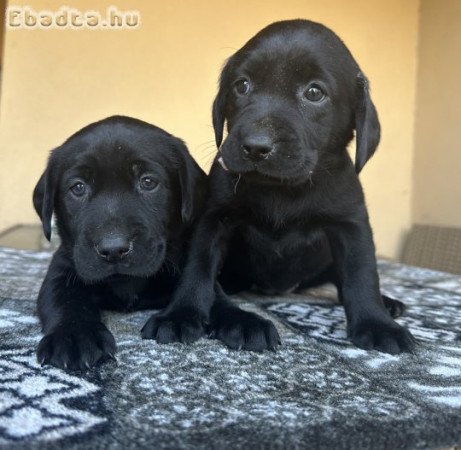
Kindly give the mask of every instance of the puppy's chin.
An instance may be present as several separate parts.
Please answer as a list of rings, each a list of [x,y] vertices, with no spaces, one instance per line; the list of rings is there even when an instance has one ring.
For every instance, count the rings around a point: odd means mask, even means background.
[[[136,250],[131,254],[117,263],[108,263],[98,257],[96,253],[92,254],[87,251],[79,251],[78,248],[74,249],[74,263],[77,274],[85,284],[94,284],[108,281],[115,276],[127,276],[147,278],[156,274],[161,268],[165,262],[166,250],[167,247],[165,239],[157,242],[151,249],[147,246]]]
[[[306,183],[311,181],[315,165],[308,161],[299,161],[294,163],[290,167],[278,168],[276,160],[272,162],[271,167],[266,167],[268,166],[265,161],[256,164],[245,161],[239,158],[236,161],[232,159],[228,160],[222,155],[218,155],[218,162],[225,171],[233,175],[239,176],[255,184],[268,185],[297,185]]]

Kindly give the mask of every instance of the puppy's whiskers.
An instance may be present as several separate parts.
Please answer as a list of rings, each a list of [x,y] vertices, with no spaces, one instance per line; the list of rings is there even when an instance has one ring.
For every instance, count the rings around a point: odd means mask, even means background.
[[[238,176],[236,180],[235,179],[234,187],[233,192],[234,190],[234,195],[236,195],[237,191],[237,187],[241,179],[241,174],[238,174]]]
[[[213,142],[213,144],[209,144],[209,146],[208,147],[204,147],[204,154],[201,155],[200,158],[202,162],[204,161],[207,166],[211,165],[212,162],[216,155],[216,146]]]
[[[66,274],[66,279],[65,283],[66,287],[69,287],[75,285],[77,281],[78,277],[76,272],[71,269],[69,269]]]
[[[211,144],[215,144],[215,140],[214,139],[210,139],[210,140],[205,141],[200,144],[197,145],[196,149],[200,149],[198,148]],[[212,128],[211,125],[210,128]]]
[[[66,287],[69,287],[71,284],[72,274],[73,276],[72,270],[68,270],[66,274]]]

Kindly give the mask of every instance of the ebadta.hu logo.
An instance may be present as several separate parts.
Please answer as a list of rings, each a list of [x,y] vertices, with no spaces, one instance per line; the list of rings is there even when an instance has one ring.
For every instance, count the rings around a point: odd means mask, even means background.
[[[53,11],[49,10],[42,10],[38,11],[29,6],[18,6],[10,5],[6,11],[6,26],[11,29],[72,29],[76,30],[83,29],[134,29],[139,27],[141,23],[141,17],[140,12],[136,10],[124,11],[113,5],[106,8],[104,13],[94,10],[81,10],[67,6],[62,6],[57,10]]]

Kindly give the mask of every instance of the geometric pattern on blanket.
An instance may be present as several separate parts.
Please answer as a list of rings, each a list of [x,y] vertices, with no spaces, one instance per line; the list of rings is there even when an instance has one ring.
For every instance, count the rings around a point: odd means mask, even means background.
[[[8,448],[197,448],[306,447],[322,449],[434,448],[461,444],[461,277],[382,261],[379,265],[383,293],[406,302],[408,309],[398,322],[407,325],[419,342],[417,353],[394,356],[357,349],[346,340],[344,310],[336,303],[334,289],[328,286],[279,297],[263,297],[253,293],[245,293],[235,298],[244,308],[256,311],[274,321],[282,337],[283,345],[280,351],[259,353],[231,351],[218,341],[203,339],[189,347],[180,344],[164,345],[140,339],[139,330],[152,312],[144,311],[127,314],[104,313],[104,321],[117,339],[117,360],[87,372],[68,372],[48,366],[42,367],[36,362],[35,349],[42,335],[35,313],[36,296],[50,259],[50,253],[0,249],[0,444]]]

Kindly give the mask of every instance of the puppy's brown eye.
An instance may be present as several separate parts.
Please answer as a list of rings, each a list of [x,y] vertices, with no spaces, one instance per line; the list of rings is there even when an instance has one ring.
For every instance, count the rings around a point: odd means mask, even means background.
[[[242,79],[237,80],[234,85],[235,91],[240,95],[247,95],[250,90],[250,82],[246,79],[242,78]]]
[[[73,194],[78,197],[85,195],[87,188],[85,184],[81,182],[77,182],[77,183],[73,185],[70,189]]]
[[[145,176],[140,179],[140,187],[142,190],[151,191],[155,189],[158,185],[158,183],[153,177],[149,176]]]
[[[307,90],[304,95],[305,95],[306,99],[312,102],[319,102],[325,98],[325,94],[321,87],[315,84],[312,84]]]

